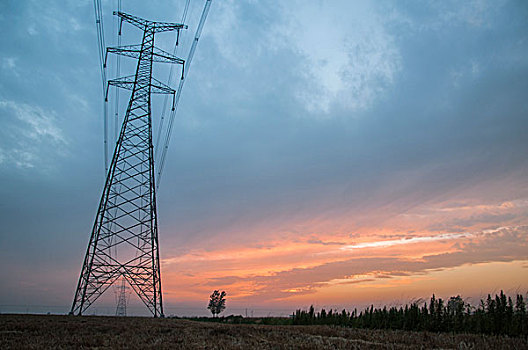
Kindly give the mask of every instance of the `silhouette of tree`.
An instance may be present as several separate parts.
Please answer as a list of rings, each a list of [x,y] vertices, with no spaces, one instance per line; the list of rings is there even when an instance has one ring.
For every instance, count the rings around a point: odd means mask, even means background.
[[[221,294],[218,290],[215,290],[210,296],[210,300],[207,309],[209,309],[213,315],[213,317],[215,317],[221,313],[225,308],[225,304],[226,300],[225,301],[226,292],[222,290]]]
[[[441,332],[464,332],[507,335],[512,336],[528,336],[528,313],[523,295],[517,293],[516,298],[507,297],[502,290],[495,298],[490,295],[477,306],[473,306],[465,302],[460,295],[454,296],[445,301],[433,294],[428,305],[425,301],[422,308],[415,302],[403,307],[377,308],[371,306],[358,313],[357,309],[350,313],[344,310],[340,313],[336,310],[322,310],[316,313],[312,304],[308,311],[298,309],[293,315],[292,324],[338,325],[361,328],[394,329]]]

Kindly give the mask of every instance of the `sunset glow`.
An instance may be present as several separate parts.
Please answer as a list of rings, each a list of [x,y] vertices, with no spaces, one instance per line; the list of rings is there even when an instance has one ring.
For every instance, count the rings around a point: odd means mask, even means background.
[[[377,229],[370,227],[361,235],[362,228],[353,232],[321,233],[323,227],[332,227],[332,220],[311,223],[318,233],[307,232],[289,239],[269,241],[261,248],[259,238],[273,234],[251,234],[255,241],[237,246],[236,242],[230,242],[223,247],[191,250],[179,256],[164,259],[162,265],[166,275],[168,288],[178,290],[196,290],[186,296],[199,302],[202,294],[212,287],[228,290],[233,304],[238,305],[258,302],[294,305],[313,303],[343,306],[356,303],[391,301],[406,302],[414,298],[424,298],[433,293],[442,294],[457,293],[476,298],[487,292],[499,289],[518,290],[528,283],[527,235],[528,225],[502,226],[522,222],[527,213],[526,200],[493,204],[421,207],[387,218],[391,225]],[[460,232],[460,227],[453,223],[481,216],[490,216],[500,214],[510,219],[497,225],[483,225],[477,220],[469,227],[471,231]],[[442,223],[453,231],[445,232],[430,228]],[[397,226],[402,230],[390,231],[390,226]],[[294,227],[305,226],[301,223],[293,223]],[[355,227],[354,222],[350,219],[350,227]]]
[[[480,298],[502,290],[510,294],[528,293],[528,9],[523,1],[505,0],[408,2],[379,0],[281,1],[213,0],[191,67],[185,66],[185,86],[171,120],[171,97],[153,95],[143,134],[154,138],[143,137],[143,158],[130,151],[142,167],[152,157],[153,172],[130,166],[142,176],[150,175],[148,184],[129,176],[139,186],[127,192],[135,199],[104,207],[102,199],[107,177],[104,160],[111,161],[121,128],[131,94],[126,90],[111,91],[108,103],[100,81],[127,77],[135,76],[138,58],[109,55],[106,69],[101,66],[95,23],[106,31],[106,46],[141,44],[141,30],[127,22],[118,40],[118,20],[112,14],[117,1],[101,1],[104,21],[94,21],[94,9],[91,1],[0,1],[0,21],[4,30],[0,60],[0,219],[0,312],[69,312],[91,237],[110,242],[117,236],[117,217],[138,232],[133,239],[120,241],[122,255],[135,259],[137,252],[159,237],[160,279],[144,277],[160,285],[167,315],[210,315],[205,305],[214,289],[227,292],[225,315],[255,311],[260,315],[288,315],[297,308],[361,308],[367,305],[394,305],[429,299],[433,293],[444,298],[459,295],[477,304]],[[204,2],[123,0],[123,11],[148,19],[172,22],[188,14],[185,31],[156,33],[156,48],[183,57],[191,50]],[[111,263],[116,274],[102,284],[108,290],[88,308],[94,314],[114,314],[116,301],[114,278],[130,274],[125,262]],[[157,61],[151,75],[176,90],[181,78],[180,71],[171,71],[170,65]],[[105,222],[109,230],[94,230],[98,209],[120,207],[131,207]],[[131,292],[130,302],[134,315],[148,315],[147,303]],[[150,270],[156,270],[157,260],[149,257]],[[144,205],[157,214],[143,214]],[[170,142],[163,146],[168,129]]]

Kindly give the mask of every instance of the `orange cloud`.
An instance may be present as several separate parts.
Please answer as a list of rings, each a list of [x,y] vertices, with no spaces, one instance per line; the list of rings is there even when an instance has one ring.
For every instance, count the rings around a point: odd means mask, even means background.
[[[293,304],[305,300],[305,296],[318,295],[324,297],[327,290],[357,289],[359,285],[375,288],[404,291],[409,283],[423,283],[429,275],[448,269],[456,269],[469,264],[492,263],[498,261],[507,262],[528,259],[527,225],[485,230],[479,232],[419,235],[388,240],[352,242],[351,238],[338,244],[324,244],[326,237],[317,242],[310,238],[311,242],[276,242],[265,248],[243,248],[224,251],[200,251],[165,260],[163,264],[166,289],[186,290],[184,295],[174,295],[174,299],[185,296],[189,300],[199,300],[211,290],[219,288],[228,290],[232,301],[241,303],[248,302],[285,302]],[[168,292],[167,299],[172,300],[172,294]]]

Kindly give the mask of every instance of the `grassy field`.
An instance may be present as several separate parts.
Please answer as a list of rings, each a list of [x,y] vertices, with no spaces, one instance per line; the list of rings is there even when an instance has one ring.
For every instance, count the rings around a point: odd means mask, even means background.
[[[319,349],[504,349],[528,349],[528,339],[459,334],[458,335],[379,330],[368,330],[323,326],[287,326],[241,325],[200,322],[178,319],[161,319],[130,317],[125,318],[92,316],[14,315],[0,315],[0,349],[84,348],[89,349],[123,348],[134,349]]]

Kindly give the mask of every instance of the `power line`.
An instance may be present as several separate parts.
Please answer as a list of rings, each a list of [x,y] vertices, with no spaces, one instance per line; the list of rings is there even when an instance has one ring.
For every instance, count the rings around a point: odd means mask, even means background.
[[[104,28],[103,19],[102,9],[100,0],[93,0],[96,25],[98,47],[99,53],[99,58],[101,70],[102,90],[104,96],[105,96],[106,84],[107,80],[106,73],[106,68],[104,64],[105,48]],[[105,174],[108,170],[108,125],[107,106],[106,99],[103,106],[104,122],[104,150],[105,170]]]
[[[165,116],[167,112],[168,100],[168,95],[165,95],[162,109],[158,131],[156,139],[155,152],[155,156],[157,156],[159,161],[158,150],[164,124]],[[185,23],[190,2],[190,0],[186,0],[186,2],[180,23]],[[177,36],[175,42],[173,51],[173,55],[177,56],[178,50],[180,48],[179,41],[179,36]],[[174,65],[171,65],[169,73],[169,77],[167,83],[170,86],[172,82],[172,78],[174,69]]]
[[[116,89],[115,96],[114,119],[114,133],[115,141],[116,143],[118,138],[119,114],[119,89]],[[122,23],[123,23],[122,19],[118,18],[116,27],[117,31],[117,47],[121,46],[121,35]],[[120,55],[117,55],[116,60],[116,77],[120,77]],[[117,9],[118,13],[122,11],[121,4],[121,0],[118,0]]]
[[[188,73],[196,48],[198,42],[209,11],[212,0],[206,0],[198,26],[186,61],[186,74],[181,77],[174,101],[174,106],[171,112],[168,127],[166,132],[165,139],[163,147],[161,151],[161,158],[159,164],[157,178],[157,188],[159,188],[160,181],[164,166],[169,143],[171,135],[176,112],[181,94],[182,88],[185,81],[185,78]]]

